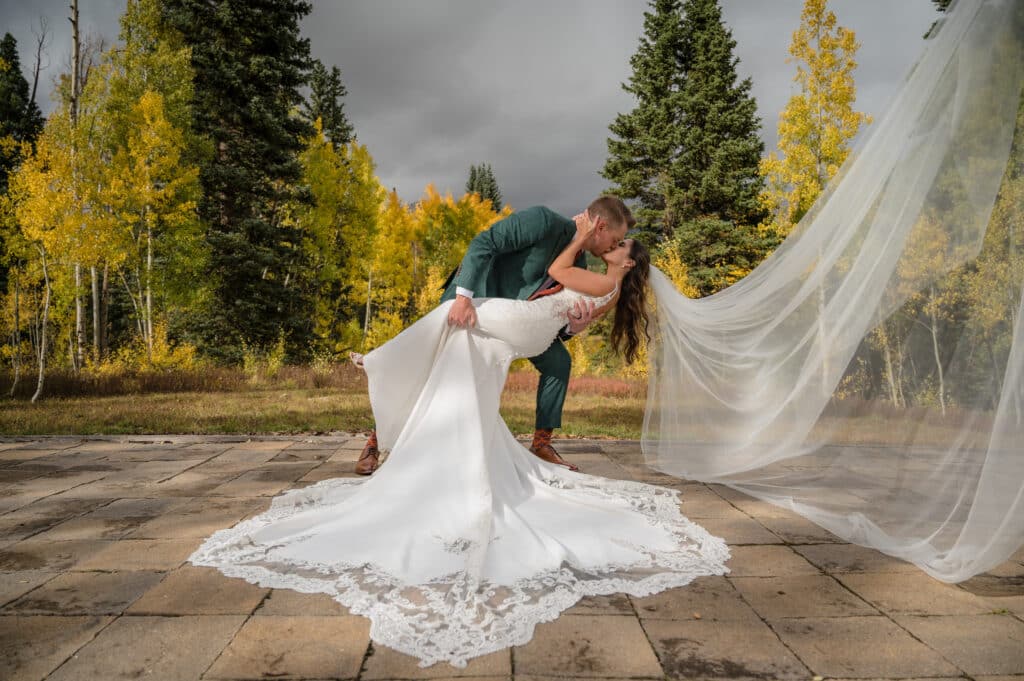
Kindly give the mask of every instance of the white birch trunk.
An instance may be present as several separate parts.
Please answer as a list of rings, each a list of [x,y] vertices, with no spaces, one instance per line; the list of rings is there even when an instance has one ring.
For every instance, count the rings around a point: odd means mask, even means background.
[[[92,346],[94,363],[98,364],[101,358],[100,319],[100,302],[98,272],[95,266],[90,267],[91,282],[93,331]]]
[[[885,366],[886,377],[892,402],[894,406],[901,407],[900,398],[896,382],[895,368],[892,359],[892,350],[887,332],[883,324],[880,335],[882,343]]]
[[[153,323],[152,300],[152,272],[153,262],[152,233],[151,226],[147,225],[147,255],[146,278],[146,289],[145,293],[146,297],[146,340],[149,360],[152,361],[153,355]]]
[[[19,317],[20,303],[20,280],[16,275],[14,283],[15,284],[14,295],[14,328],[13,333],[14,351],[12,355],[13,365],[13,379],[9,394],[13,398],[20,378],[20,321]]]
[[[937,315],[935,309],[938,303],[935,299],[935,289],[932,285],[929,290],[930,296],[929,307],[930,327],[931,335],[939,382],[939,397],[941,412],[944,417],[946,412],[944,381],[944,373],[941,361],[938,342],[938,332]]]
[[[372,307],[371,305],[372,287],[372,271],[370,271],[368,275],[368,282],[367,299],[364,324],[364,333],[363,338],[364,348],[370,327]]]
[[[40,333],[39,352],[38,359],[39,371],[37,388],[31,399],[31,403],[35,403],[42,393],[44,385],[46,354],[47,348],[46,335],[48,320],[50,300],[50,285],[46,260],[46,254],[43,248],[39,246],[39,250],[42,260],[42,266],[44,277],[44,298],[43,313]]]
[[[145,339],[144,327],[142,321],[142,312],[140,308],[141,302],[141,298],[137,300],[131,286],[123,272],[118,271],[126,292],[133,306],[134,314],[138,331],[141,338]]]
[[[82,302],[81,289],[82,284],[81,277],[81,264],[76,262],[74,265],[75,299],[75,330],[73,343],[72,360],[73,367],[76,372],[82,368],[84,357],[83,349],[84,341],[84,311]]]

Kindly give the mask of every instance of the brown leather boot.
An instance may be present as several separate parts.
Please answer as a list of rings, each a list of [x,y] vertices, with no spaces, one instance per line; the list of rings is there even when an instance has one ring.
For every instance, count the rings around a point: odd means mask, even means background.
[[[361,475],[370,475],[378,468],[380,455],[375,431],[371,431],[369,438],[355,466],[355,473]]]
[[[536,429],[532,444],[529,451],[539,458],[547,462],[567,467],[570,471],[579,471],[579,467],[564,460],[551,445],[551,441],[553,429]]]

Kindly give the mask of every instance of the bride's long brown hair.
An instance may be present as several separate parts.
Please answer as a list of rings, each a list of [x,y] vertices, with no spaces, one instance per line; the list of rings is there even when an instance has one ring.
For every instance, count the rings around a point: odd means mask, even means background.
[[[649,320],[646,302],[647,288],[650,271],[650,256],[646,247],[639,240],[634,240],[630,252],[630,257],[635,264],[622,280],[620,293],[616,304],[614,320],[610,338],[612,346],[615,350],[623,355],[627,363],[631,363],[635,360],[640,349],[642,337],[646,342],[650,340],[648,329]]]

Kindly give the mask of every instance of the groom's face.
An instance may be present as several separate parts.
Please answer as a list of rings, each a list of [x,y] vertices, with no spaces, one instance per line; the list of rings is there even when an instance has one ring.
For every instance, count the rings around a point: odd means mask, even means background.
[[[615,249],[625,237],[627,229],[624,224],[611,224],[603,218],[601,218],[593,235],[593,239],[590,250],[593,255],[599,257]]]

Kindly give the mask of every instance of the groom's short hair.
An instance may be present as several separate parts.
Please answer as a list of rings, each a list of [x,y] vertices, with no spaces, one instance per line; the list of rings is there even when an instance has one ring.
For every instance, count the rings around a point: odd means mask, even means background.
[[[627,231],[633,228],[636,222],[629,209],[619,197],[611,195],[605,195],[597,198],[588,206],[588,213],[601,217],[611,224],[622,225],[626,227]]]

